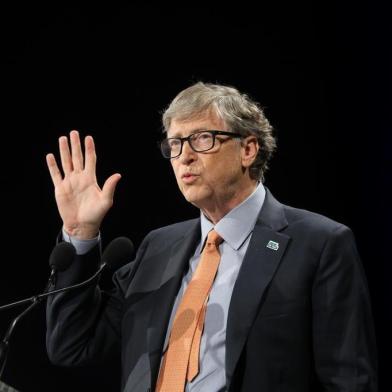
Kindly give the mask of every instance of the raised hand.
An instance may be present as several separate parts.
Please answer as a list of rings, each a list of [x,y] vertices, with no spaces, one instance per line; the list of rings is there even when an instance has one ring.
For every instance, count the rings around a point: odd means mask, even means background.
[[[60,171],[55,158],[53,154],[47,154],[46,159],[52,180],[55,187],[55,196],[59,212],[63,221],[64,229],[71,235],[79,239],[90,239],[97,235],[102,221],[104,217],[113,204],[113,197],[116,186],[121,177],[118,173],[114,174],[107,179],[101,189],[97,183],[96,174],[96,155],[93,137],[89,136],[85,137],[85,158],[83,156],[79,134],[77,131],[70,131],[70,148],[67,137],[63,136],[59,138],[59,147],[62,167],[64,175]]]

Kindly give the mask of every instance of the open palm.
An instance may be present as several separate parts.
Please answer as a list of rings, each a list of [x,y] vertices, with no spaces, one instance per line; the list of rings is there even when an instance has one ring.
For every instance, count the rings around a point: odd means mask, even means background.
[[[104,217],[112,205],[115,188],[121,177],[118,173],[114,174],[107,179],[101,189],[98,184],[96,178],[96,156],[93,138],[90,136],[85,137],[85,157],[83,157],[79,135],[77,131],[72,131],[70,134],[71,150],[66,136],[59,137],[59,147],[62,167],[64,175],[62,175],[55,158],[53,154],[48,154],[46,158],[49,170],[55,189],[55,195],[58,208],[61,217],[63,221],[64,228],[70,235],[75,236],[80,239],[86,239],[94,237],[99,230],[100,225]]]

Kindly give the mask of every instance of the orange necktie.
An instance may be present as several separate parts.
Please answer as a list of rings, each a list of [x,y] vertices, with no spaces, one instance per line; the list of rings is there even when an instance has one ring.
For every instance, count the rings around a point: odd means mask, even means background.
[[[219,245],[223,239],[212,229],[208,235],[207,240],[198,265],[178,307],[175,315],[167,349],[163,359],[156,388],[156,392],[183,392],[184,390],[186,381],[192,381],[199,371],[199,359],[200,343],[204,322],[208,297],[217,272],[220,260]]]

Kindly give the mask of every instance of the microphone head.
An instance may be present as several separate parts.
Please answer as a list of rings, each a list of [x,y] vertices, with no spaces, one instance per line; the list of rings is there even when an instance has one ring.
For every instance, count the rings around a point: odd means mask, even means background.
[[[134,253],[134,246],[132,242],[129,238],[125,237],[118,237],[110,242],[105,249],[102,256],[102,263],[106,263],[108,267],[112,270],[116,270],[127,263],[131,261]]]
[[[76,250],[74,246],[67,242],[59,242],[53,249],[50,255],[49,260],[49,264],[52,270],[59,271],[61,272],[66,270],[71,265],[74,260],[76,254]]]

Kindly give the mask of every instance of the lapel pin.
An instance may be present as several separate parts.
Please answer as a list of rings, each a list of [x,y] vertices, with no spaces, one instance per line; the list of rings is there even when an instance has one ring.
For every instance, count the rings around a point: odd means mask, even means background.
[[[274,241],[270,240],[267,245],[266,247],[275,251],[277,251],[279,248],[279,243],[278,243]]]

